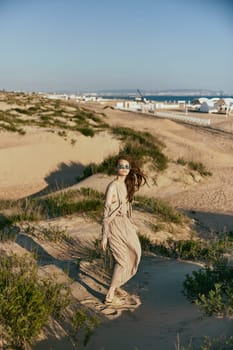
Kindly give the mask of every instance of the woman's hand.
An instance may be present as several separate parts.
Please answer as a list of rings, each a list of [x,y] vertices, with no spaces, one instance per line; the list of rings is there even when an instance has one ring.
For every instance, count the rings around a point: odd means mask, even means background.
[[[106,251],[107,245],[107,238],[103,238],[101,242],[101,247],[104,252]]]

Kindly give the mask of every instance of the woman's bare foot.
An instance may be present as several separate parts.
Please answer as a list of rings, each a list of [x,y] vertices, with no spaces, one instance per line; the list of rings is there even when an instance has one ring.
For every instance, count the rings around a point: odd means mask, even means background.
[[[115,289],[115,288],[110,287],[110,288],[107,294],[105,299],[105,303],[112,303],[113,299],[114,299]]]
[[[127,297],[128,295],[128,293],[122,289],[121,288],[117,288],[116,291],[116,295],[120,297]]]

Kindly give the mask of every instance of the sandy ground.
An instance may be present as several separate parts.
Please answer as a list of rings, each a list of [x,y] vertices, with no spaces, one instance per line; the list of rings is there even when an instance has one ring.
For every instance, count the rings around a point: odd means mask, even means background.
[[[232,331],[233,321],[210,318],[205,317],[201,318],[195,306],[189,303],[181,293],[183,278],[185,274],[197,269],[195,266],[181,263],[173,261],[149,257],[151,258],[144,258],[137,275],[127,286],[127,290],[134,294],[136,289],[143,303],[133,313],[130,311],[124,313],[122,317],[99,327],[97,334],[91,338],[90,342],[86,348],[88,350],[116,350],[120,349],[127,350],[149,350],[153,349],[164,350],[169,350],[176,349],[175,344],[177,344],[177,336],[179,336],[181,345],[188,345],[192,337],[194,338],[193,345],[197,347],[202,337],[207,336],[212,337],[231,335]]]
[[[82,172],[85,166],[92,162],[99,163],[108,155],[117,151],[119,147],[119,142],[106,133],[97,134],[93,138],[89,138],[77,133],[76,134],[68,133],[68,140],[45,130],[28,128],[26,135],[21,136],[13,133],[0,133],[0,159],[1,163],[0,180],[0,199],[16,199],[24,197],[46,189],[59,188],[66,187],[75,183],[77,178]],[[72,139],[77,140],[73,146],[70,141]]]
[[[188,302],[181,293],[182,283],[186,274],[198,268],[196,266],[153,257],[144,257],[141,263],[139,273],[125,286],[129,294],[118,308],[106,308],[102,302],[107,290],[108,279],[104,276],[99,275],[94,265],[84,260],[77,272],[76,259],[84,253],[86,246],[96,238],[100,238],[100,225],[78,216],[52,220],[50,223],[59,225],[77,241],[74,247],[66,247],[38,241],[25,235],[23,231],[19,234],[15,243],[0,245],[1,254],[36,250],[39,254],[40,268],[43,273],[57,273],[65,278],[65,270],[69,269],[69,276],[73,279],[72,292],[78,303],[84,304],[99,313],[104,321],[85,349],[92,350],[123,349],[132,350],[145,350],[149,349],[166,350],[175,350],[176,336],[180,336],[182,345],[187,343],[192,335],[196,345],[202,336],[207,335],[213,337],[232,334],[232,321],[224,319],[205,318],[201,319],[196,307]],[[166,144],[165,152],[170,160],[169,168],[157,178],[157,184],[150,183],[150,188],[144,187],[140,194],[154,196],[168,200],[175,206],[187,212],[196,222],[199,229],[224,230],[233,227],[233,138],[228,135],[217,135],[201,129],[195,129],[170,121],[107,109],[103,110],[103,105],[88,103],[87,107],[107,114],[107,122],[112,126],[120,125],[151,132]],[[67,141],[55,134],[37,129],[31,129],[23,136],[7,133],[0,133],[0,198],[20,198],[37,193],[43,190],[71,186],[78,188],[85,186],[104,191],[111,178],[105,175],[97,174],[79,184],[74,184],[76,178],[82,171],[84,166],[91,162],[100,162],[107,156],[118,151],[120,143],[106,133],[99,134],[92,138],[87,138],[81,135],[70,135]],[[62,327],[57,325],[47,330],[46,339],[42,339],[34,349],[73,349]],[[212,177],[202,178],[197,176],[193,178],[184,168],[173,163],[179,158],[203,162],[212,173]],[[140,214],[135,212],[135,220],[141,230],[146,229],[145,218]],[[69,140],[76,137],[76,144],[72,146]],[[185,239],[187,232],[182,232],[180,238]],[[45,221],[42,225],[49,225]]]
[[[191,175],[183,172],[182,167],[170,163],[168,169],[157,178],[157,185],[143,188],[142,194],[151,195],[169,200],[177,207],[187,210],[192,210],[216,213],[233,213],[233,179],[232,175],[233,165],[233,138],[228,135],[217,135],[203,129],[193,128],[167,120],[163,120],[148,116],[108,109],[103,109],[103,105],[93,103],[86,106],[105,113],[108,117],[107,122],[112,126],[120,125],[151,132],[166,144],[165,152],[171,161],[175,161],[180,158],[197,162],[201,162],[213,173],[213,177],[192,179]],[[23,136],[7,133],[1,133],[0,142],[0,158],[1,162],[0,181],[0,198],[20,198],[54,186],[59,188],[74,184],[78,175],[82,172],[84,166],[91,162],[99,163],[109,154],[118,152],[119,142],[106,133],[99,134],[92,138],[87,138],[82,135],[69,135],[67,141],[57,135],[37,129],[31,129]],[[89,180],[89,185],[98,186],[95,180]],[[70,141],[73,137],[77,142],[72,146]]]
[[[187,346],[192,338],[196,350],[205,335],[213,338],[232,334],[232,330],[233,322],[225,319],[218,319],[211,317],[202,317],[195,306],[189,303],[181,293],[183,278],[185,274],[197,269],[194,265],[181,263],[170,260],[150,257],[145,257],[135,278],[130,281],[127,285],[127,291],[132,295],[137,294],[141,303],[135,310],[122,307],[108,310],[108,313],[112,318],[111,322],[106,321],[101,324],[85,348],[81,343],[78,349],[97,350],[116,350],[120,349],[127,350],[149,350],[153,349],[164,350],[176,350],[177,337],[179,337],[181,345]],[[60,350],[65,349],[73,349],[67,336],[61,340],[52,338],[48,341],[42,341],[34,348],[37,350],[45,349],[49,344],[52,349]],[[120,318],[116,316],[120,314],[124,311]],[[94,302],[89,299],[89,303]]]
[[[40,269],[40,274],[44,276],[56,276],[56,282],[67,281],[68,277],[72,279],[71,287],[72,295],[77,301],[77,309],[81,303],[95,312],[102,321],[86,347],[81,344],[82,336],[78,349],[97,350],[127,349],[149,350],[155,348],[159,350],[176,350],[175,344],[179,335],[181,345],[188,345],[192,337],[196,350],[205,335],[211,338],[232,335],[233,320],[210,317],[202,317],[197,308],[186,299],[182,293],[182,285],[185,275],[200,268],[198,265],[150,256],[143,256],[137,275],[130,280],[124,288],[128,293],[126,297],[120,299],[120,304],[115,307],[110,306],[106,307],[103,302],[109,282],[104,272],[100,273],[99,266],[87,260],[87,252],[86,247],[90,246],[92,241],[99,238],[100,226],[89,219],[73,216],[71,217],[54,219],[47,222],[40,222],[36,224],[43,227],[54,224],[64,229],[77,242],[71,246],[44,241],[25,235],[23,228],[18,236],[15,243],[5,243],[0,246],[0,254],[23,254],[27,252],[37,252]],[[72,350],[73,346],[67,333],[59,322],[50,324],[33,349],[38,350],[47,349],[56,350],[63,349]],[[81,258],[81,266],[77,269],[77,258]]]
[[[177,178],[171,183],[166,183],[173,173],[174,175],[174,169],[169,170],[166,177],[163,173],[159,179],[160,185],[151,189],[143,189],[143,191],[168,200],[177,207],[185,209],[217,213],[226,213],[233,214],[233,135],[212,133],[202,128],[194,128],[183,125],[170,120],[163,120],[153,117],[145,116],[135,113],[124,112],[110,109],[104,109],[108,117],[107,122],[112,126],[119,125],[134,128],[138,130],[151,132],[166,144],[165,152],[171,161],[176,161],[179,157],[189,161],[202,162],[214,175],[187,185],[184,183],[182,188],[179,183],[183,179]],[[98,105],[90,104],[90,108],[100,111],[104,106]]]

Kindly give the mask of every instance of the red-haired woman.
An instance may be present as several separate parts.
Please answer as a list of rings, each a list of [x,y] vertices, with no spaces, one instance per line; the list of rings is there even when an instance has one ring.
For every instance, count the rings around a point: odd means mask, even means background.
[[[113,304],[116,288],[119,294],[123,292],[118,288],[126,283],[137,271],[141,256],[141,248],[138,236],[135,227],[130,220],[131,216],[131,203],[135,192],[139,189],[142,184],[146,183],[146,178],[135,162],[127,156],[123,156],[118,159],[116,169],[117,167],[117,178],[110,183],[107,188],[105,198],[104,214],[102,226],[102,238],[101,245],[103,250],[105,251],[108,243],[114,258],[115,264],[111,282],[108,292],[105,299],[105,304]]]

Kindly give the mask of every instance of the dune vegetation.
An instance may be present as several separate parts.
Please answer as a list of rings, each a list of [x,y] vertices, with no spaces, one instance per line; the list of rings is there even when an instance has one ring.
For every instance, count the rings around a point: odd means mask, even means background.
[[[42,96],[20,93],[16,94],[12,93],[0,93],[0,102],[4,102],[7,107],[4,111],[0,111],[0,131],[4,130],[18,133],[22,135],[26,133],[26,127],[30,126],[42,128],[50,128],[60,136],[66,139],[67,135],[67,131],[77,131],[83,134],[83,135],[92,137],[97,132],[105,129],[108,127],[107,123],[103,121],[103,116],[101,117],[94,113],[84,108],[80,108],[77,104],[68,103],[64,101],[48,99]]]
[[[25,349],[33,346],[41,333],[53,320],[67,325],[69,338],[74,349],[78,348],[80,331],[85,345],[101,320],[90,309],[77,304],[71,293],[71,279],[64,283],[39,276],[40,267],[36,255],[32,254],[21,256],[4,254],[0,259],[0,330],[4,348]],[[148,215],[146,224],[154,234],[155,240],[139,232],[140,241],[144,253],[150,253],[175,259],[196,261],[203,263],[203,268],[186,277],[184,283],[184,294],[190,301],[195,303],[204,314],[218,316],[233,317],[233,268],[229,266],[227,258],[233,251],[233,233],[216,233],[211,241],[200,237],[194,229],[191,220],[185,215],[164,201],[142,196],[135,196],[133,203],[134,211]],[[164,151],[165,145],[157,138],[148,132],[137,131],[121,126],[109,128],[104,114],[91,111],[69,101],[51,100],[37,94],[9,93],[1,92],[0,103],[5,103],[5,109],[0,111],[0,133],[6,131],[15,132],[22,135],[26,133],[28,127],[43,128],[47,131],[54,132],[73,143],[76,141],[68,135],[69,131],[79,132],[88,137],[92,137],[96,132],[107,131],[122,142],[119,153],[110,156],[98,164],[92,163],[85,167],[82,174],[77,180],[78,182],[96,173],[113,175],[117,158],[122,155],[129,155],[136,159],[139,164],[146,163],[154,172],[161,173],[169,167],[169,160]],[[39,242],[47,241],[54,244],[63,244],[71,250],[75,240],[59,225],[41,225],[41,223],[57,218],[77,216],[100,224],[103,210],[104,194],[91,188],[80,188],[80,189],[60,191],[37,197],[28,197],[18,200],[0,200],[0,245],[15,243],[20,233]],[[99,240],[93,240],[91,247],[86,247],[85,261],[96,261],[101,273],[109,274],[114,263],[110,251],[104,255],[101,250]],[[189,240],[168,239],[163,242],[156,241],[156,233],[161,230],[169,232],[187,227],[193,233]],[[212,175],[201,162],[191,162],[178,158],[177,163],[205,177]],[[203,349],[216,349],[215,344],[223,346],[232,341],[226,338],[220,345],[220,340],[211,341],[205,338]],[[75,263],[78,271],[82,258],[76,258]],[[187,349],[179,347],[184,350],[193,350],[191,345]]]
[[[77,309],[77,302],[72,297],[70,289],[70,283],[57,283],[55,276],[47,278],[43,277],[38,277],[38,265],[35,259],[29,253],[22,256],[4,256],[0,258],[0,312],[1,348],[6,349],[25,350],[32,346],[36,341],[43,328],[51,322],[52,318],[58,322],[64,322],[65,319],[70,324],[69,333],[70,340],[73,345],[74,349],[77,348],[78,341],[77,336],[81,330],[84,334],[84,343],[86,343],[93,332],[99,321],[97,317],[91,314],[80,306]]]

